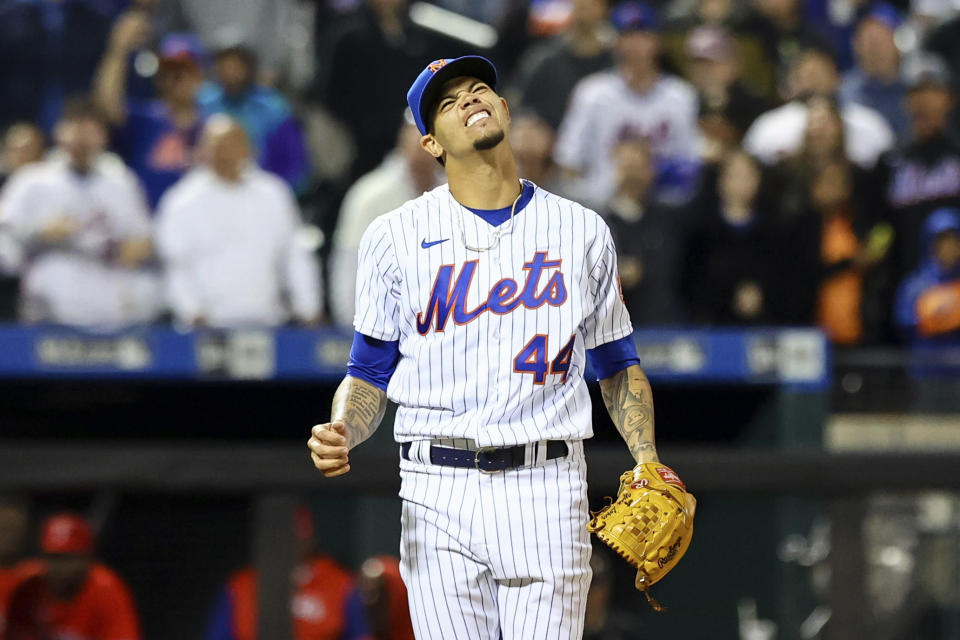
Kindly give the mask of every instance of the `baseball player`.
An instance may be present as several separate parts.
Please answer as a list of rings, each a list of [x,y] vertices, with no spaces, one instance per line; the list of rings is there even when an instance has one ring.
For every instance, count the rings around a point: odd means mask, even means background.
[[[592,436],[590,400],[583,375],[589,353],[611,416],[637,462],[657,461],[651,391],[636,354],[631,324],[619,292],[615,250],[607,226],[596,213],[519,178],[509,139],[510,110],[496,91],[497,71],[488,59],[472,55],[432,61],[414,81],[407,95],[425,150],[443,165],[448,182],[373,221],[360,244],[354,343],[346,376],[334,397],[330,422],[314,426],[308,444],[315,467],[329,478],[348,473],[350,451],[372,435],[382,418],[388,397],[399,405],[394,426],[401,453],[402,509],[401,573],[407,586],[416,637],[494,639],[581,638],[590,577],[586,479],[583,440]]]

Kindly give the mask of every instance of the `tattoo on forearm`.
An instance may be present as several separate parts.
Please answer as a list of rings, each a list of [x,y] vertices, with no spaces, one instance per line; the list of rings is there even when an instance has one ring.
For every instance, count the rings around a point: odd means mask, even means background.
[[[647,378],[639,366],[634,365],[600,382],[603,399],[612,420],[622,436],[635,460],[658,461],[654,436],[654,413],[652,399],[652,390]]]
[[[346,425],[349,436],[349,444],[351,448],[364,441],[371,436],[378,426],[383,417],[387,402],[386,394],[380,389],[362,380],[347,376],[339,387],[333,399],[332,414],[332,422],[342,422]]]

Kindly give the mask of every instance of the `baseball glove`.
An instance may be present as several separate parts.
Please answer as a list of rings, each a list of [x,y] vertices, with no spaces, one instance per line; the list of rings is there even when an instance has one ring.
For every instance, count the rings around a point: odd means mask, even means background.
[[[666,575],[680,560],[689,546],[693,531],[693,515],[687,511],[685,486],[674,471],[662,464],[654,462],[641,464],[621,475],[618,497],[600,511],[591,513],[592,518],[586,528],[638,570],[635,586],[644,593],[655,610],[661,611],[662,607],[650,596],[648,589]]]

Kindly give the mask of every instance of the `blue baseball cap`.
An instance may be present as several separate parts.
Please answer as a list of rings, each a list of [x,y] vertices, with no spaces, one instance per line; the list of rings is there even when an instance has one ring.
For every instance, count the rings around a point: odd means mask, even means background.
[[[428,133],[427,121],[431,114],[430,112],[438,96],[440,89],[447,80],[457,77],[468,76],[477,78],[495,89],[498,81],[498,73],[492,62],[484,57],[476,55],[468,55],[456,58],[444,58],[435,60],[426,66],[413,83],[407,93],[407,101],[418,129],[424,135]]]
[[[945,232],[960,232],[960,212],[956,208],[939,208],[928,216],[924,223],[924,231],[927,236],[931,238]]]
[[[879,2],[872,5],[862,16],[860,23],[870,19],[877,21],[885,25],[892,31],[896,31],[903,23],[903,19],[897,9],[887,2]]]
[[[622,2],[614,7],[610,14],[610,21],[618,32],[645,31],[655,31],[659,25],[658,13],[650,6],[641,2]]]
[[[196,35],[186,32],[175,32],[164,37],[159,47],[158,56],[162,63],[191,63],[201,67],[206,65],[206,49]]]

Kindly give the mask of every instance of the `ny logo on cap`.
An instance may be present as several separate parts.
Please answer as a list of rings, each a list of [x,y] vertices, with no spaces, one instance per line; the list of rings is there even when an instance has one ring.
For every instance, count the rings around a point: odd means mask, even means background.
[[[428,68],[431,72],[435,73],[447,64],[447,59],[439,59],[429,64]]]

